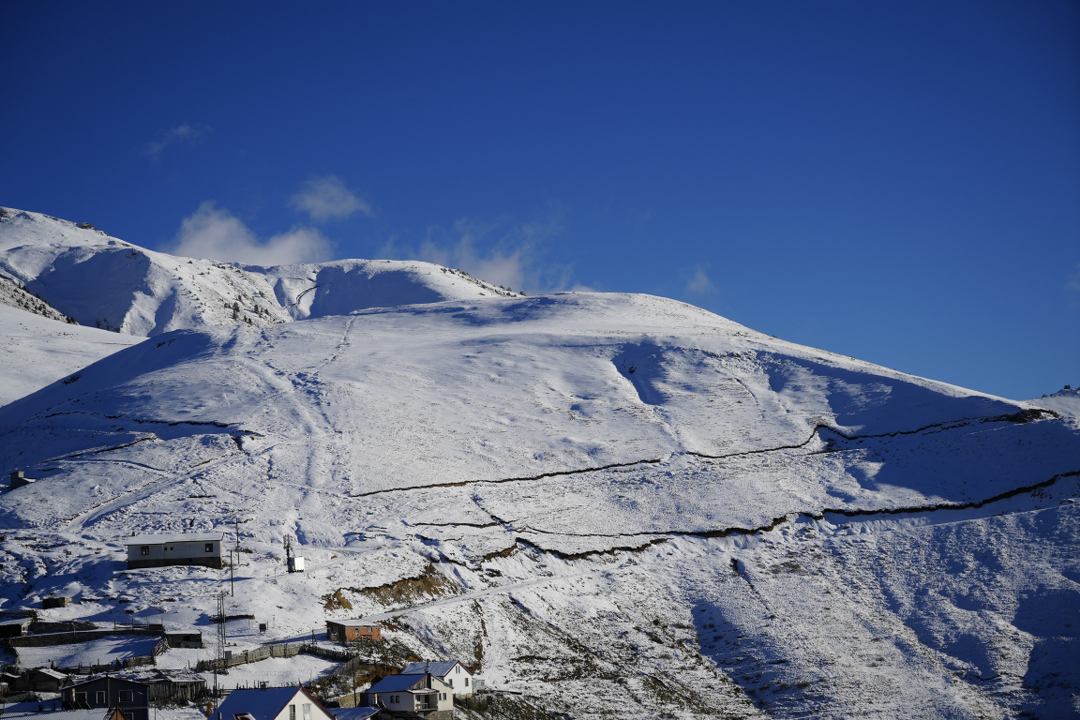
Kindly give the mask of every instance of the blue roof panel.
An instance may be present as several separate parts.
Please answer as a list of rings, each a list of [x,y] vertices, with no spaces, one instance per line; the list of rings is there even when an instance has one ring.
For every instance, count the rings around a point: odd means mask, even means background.
[[[455,660],[451,661],[423,662],[410,663],[402,672],[402,674],[430,673],[437,677],[442,678],[449,674],[455,665],[459,664],[459,661]]]
[[[390,675],[371,686],[367,692],[371,693],[388,692],[399,692],[411,689],[415,685],[424,679],[425,675],[421,674],[400,674],[396,675]]]
[[[218,720],[219,715],[222,720],[234,720],[237,714],[248,713],[257,720],[273,720],[290,701],[302,690],[298,687],[286,687],[284,688],[249,689],[238,689],[231,691],[216,713],[211,716],[210,720]]]

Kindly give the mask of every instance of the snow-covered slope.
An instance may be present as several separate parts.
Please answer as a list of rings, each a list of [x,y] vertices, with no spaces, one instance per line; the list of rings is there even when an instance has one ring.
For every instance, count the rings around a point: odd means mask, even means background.
[[[18,297],[24,301],[24,306],[0,304],[0,337],[3,341],[0,351],[0,406],[45,387],[112,353],[141,342],[143,338],[113,333],[102,330],[75,325],[52,318],[59,313],[46,307],[39,314],[22,308],[35,307],[33,295],[26,299],[25,293]],[[6,284],[0,280],[0,289]]]
[[[1037,398],[1028,401],[1031,405],[1052,410],[1065,415],[1080,416],[1080,387],[1074,388],[1068,386],[1052,394]]]
[[[3,598],[13,607],[56,593],[84,600],[52,616],[106,619],[159,606],[177,626],[204,625],[228,574],[194,567],[124,572],[122,541],[130,534],[241,529],[242,559],[229,612],[273,619],[276,637],[307,636],[328,619],[361,615],[384,625],[387,653],[458,657],[481,666],[490,685],[523,691],[532,703],[575,717],[967,717],[1064,716],[1079,710],[1080,568],[1080,420],[773,339],[691,306],[650,296],[576,293],[523,298],[481,297],[362,311],[258,328],[247,325],[171,331],[107,358],[0,410],[0,471],[25,470],[39,482],[0,496]],[[282,538],[295,535],[309,566],[306,575],[281,575]],[[185,665],[201,651],[171,651],[162,662]],[[240,648],[261,640],[234,627]]]
[[[240,266],[204,259],[183,258],[148,250],[112,237],[86,223],[76,223],[37,213],[0,208],[0,271],[12,277],[81,324],[131,335],[152,336],[178,329],[244,324],[259,326],[374,307],[516,294],[476,279],[463,272],[423,262],[349,260],[329,263],[272,267]]]
[[[4,305],[46,318],[70,324],[77,324],[73,319],[59,312],[45,301],[32,293],[17,280],[0,271],[0,305]]]

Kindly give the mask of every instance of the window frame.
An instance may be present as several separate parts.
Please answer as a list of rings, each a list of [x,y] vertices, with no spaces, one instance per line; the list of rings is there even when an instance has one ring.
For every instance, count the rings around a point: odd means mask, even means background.
[[[133,690],[120,690],[118,694],[118,702],[133,702]]]
[[[211,542],[209,543],[205,543],[204,546],[204,552],[209,553],[215,552],[214,551],[214,544],[215,543]]]
[[[150,554],[150,546],[140,546],[140,555],[143,556],[149,556]]]

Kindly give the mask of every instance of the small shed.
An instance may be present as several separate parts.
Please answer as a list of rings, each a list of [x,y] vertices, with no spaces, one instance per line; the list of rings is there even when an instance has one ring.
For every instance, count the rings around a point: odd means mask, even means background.
[[[25,635],[30,629],[34,621],[34,617],[10,617],[6,618],[0,618],[0,637],[15,637]]]
[[[223,532],[212,533],[142,536],[134,536],[125,540],[128,552],[128,569],[176,565],[196,565],[221,569],[223,565]]]
[[[193,648],[197,649],[203,647],[202,632],[180,632],[174,633],[170,632],[165,635],[170,647],[173,648]]]
[[[327,621],[327,637],[332,641],[343,643],[365,639],[377,641],[381,641],[381,630],[379,626],[365,623],[361,620],[353,621]]]
[[[34,692],[46,692],[59,693],[67,680],[68,674],[49,668],[36,668],[24,672],[16,684],[17,689]]]
[[[37,480],[31,478],[27,478],[23,471],[15,471],[10,474],[9,490],[13,490],[33,483]]]

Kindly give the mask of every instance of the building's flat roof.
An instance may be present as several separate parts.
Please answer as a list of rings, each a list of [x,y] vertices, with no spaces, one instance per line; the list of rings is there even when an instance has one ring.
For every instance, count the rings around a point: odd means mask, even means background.
[[[136,536],[124,539],[124,544],[129,546],[192,542],[199,542],[222,541],[224,535],[223,531],[214,533],[196,533],[188,534],[156,535]]]
[[[331,620],[327,620],[327,624],[334,624],[346,627],[378,627],[378,625],[369,621],[365,621],[361,619],[356,620],[349,620],[343,621]]]

